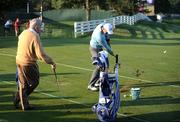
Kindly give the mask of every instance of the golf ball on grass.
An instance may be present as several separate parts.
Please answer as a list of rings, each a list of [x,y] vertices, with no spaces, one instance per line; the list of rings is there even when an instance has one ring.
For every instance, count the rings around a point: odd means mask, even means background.
[[[167,51],[165,50],[163,51],[164,55]]]
[[[125,98],[128,96],[125,94],[122,96]]]

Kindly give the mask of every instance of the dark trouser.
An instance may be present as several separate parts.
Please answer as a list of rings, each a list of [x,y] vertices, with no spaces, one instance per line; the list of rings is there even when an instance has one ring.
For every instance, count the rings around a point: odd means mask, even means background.
[[[10,31],[10,27],[4,27],[4,36],[7,36]]]
[[[19,85],[18,90],[15,96],[17,98],[15,98],[18,103],[20,100],[21,104],[22,110],[25,110],[29,108],[28,96],[31,94],[38,85],[39,83],[39,69],[37,64],[31,64],[33,65],[23,66],[21,65],[17,65],[18,71],[19,84],[17,85]]]

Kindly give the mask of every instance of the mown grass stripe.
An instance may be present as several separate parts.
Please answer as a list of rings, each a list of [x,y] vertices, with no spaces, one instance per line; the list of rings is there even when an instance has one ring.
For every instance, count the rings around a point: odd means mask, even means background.
[[[74,66],[66,64],[61,63],[57,63],[55,64],[59,65],[71,68],[82,70],[89,71],[93,71],[93,70],[85,68]],[[122,78],[129,79],[139,81],[141,81],[149,83],[154,83],[159,84],[158,83],[158,82],[151,81],[149,80],[139,79],[131,77],[120,75],[118,76]],[[16,57],[15,56],[10,54],[0,53],[0,55],[12,57]],[[169,86],[179,88],[180,86],[176,85],[167,85]],[[160,84],[161,85],[165,85],[165,83],[159,83]]]
[[[89,106],[83,103],[76,101],[64,98],[65,97],[61,97],[51,94],[39,91],[40,90],[35,90],[35,92],[39,93],[46,96],[54,98],[61,98],[63,100],[73,103],[85,106],[91,108],[91,106]],[[128,116],[124,114],[118,113],[117,113],[119,116],[128,117],[138,121],[145,122],[149,122],[149,121],[135,117]],[[9,81],[3,81],[4,83],[9,84],[14,84],[14,85],[16,84]]]

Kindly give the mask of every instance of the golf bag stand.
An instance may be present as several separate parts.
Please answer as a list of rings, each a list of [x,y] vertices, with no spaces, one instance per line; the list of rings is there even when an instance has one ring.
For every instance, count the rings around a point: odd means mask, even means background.
[[[102,122],[114,122],[117,116],[117,113],[120,107],[120,98],[119,87],[118,70],[119,68],[118,55],[116,55],[116,61],[114,69],[114,73],[109,74],[108,71],[109,64],[107,52],[106,51],[103,51],[99,52],[99,58],[101,62],[98,64],[102,64],[99,66],[101,71],[100,72],[100,76],[99,81],[100,79],[99,92],[99,99],[98,103],[97,103],[93,106],[92,107],[92,111],[96,113],[98,119]]]

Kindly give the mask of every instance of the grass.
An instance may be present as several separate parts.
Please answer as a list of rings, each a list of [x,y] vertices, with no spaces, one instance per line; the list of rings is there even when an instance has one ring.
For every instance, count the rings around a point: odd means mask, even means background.
[[[123,94],[130,94],[129,92],[121,94],[121,106],[118,117],[116,121],[127,122],[174,122],[180,120],[179,113],[180,115],[180,94],[179,90],[180,84],[180,44],[179,27],[174,24],[166,23],[140,22],[132,26],[124,25],[116,26],[115,33],[112,37],[112,47],[115,53],[120,55],[121,63],[121,67],[119,70],[120,80],[121,86],[140,87],[141,89],[141,95],[139,101],[132,101],[130,97],[123,98]],[[40,70],[41,74],[40,83],[37,89],[38,91],[34,92],[30,97],[30,103],[38,108],[38,110],[24,112],[13,109],[11,98],[12,92],[16,90],[15,79],[15,71],[16,67],[15,63],[15,59],[17,43],[17,39],[11,36],[7,37],[0,37],[1,42],[0,47],[0,56],[1,54],[0,67],[0,121],[5,122],[37,122],[41,121],[46,122],[54,122],[58,121],[71,122],[98,122],[98,121],[95,115],[91,110],[91,106],[98,101],[98,93],[89,91],[86,89],[93,67],[91,64],[89,50],[88,51],[90,36],[87,35],[80,38],[74,39],[73,36],[69,37],[63,36],[57,36],[57,37],[42,35],[42,43],[46,51],[57,63],[57,73],[60,85],[60,89],[57,87],[54,76],[49,65],[39,62]],[[65,32],[72,31],[72,22],[62,22],[60,23],[65,30]],[[112,72],[114,61],[114,59],[110,56],[111,67],[110,69]],[[137,77],[136,74],[137,69],[145,72]],[[52,23],[51,28],[55,27]]]

